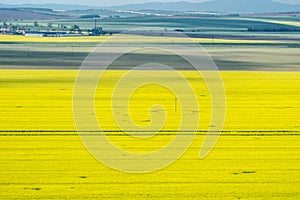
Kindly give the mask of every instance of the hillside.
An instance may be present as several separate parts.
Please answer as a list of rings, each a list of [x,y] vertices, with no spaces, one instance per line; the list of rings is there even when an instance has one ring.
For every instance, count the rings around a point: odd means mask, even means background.
[[[0,8],[43,8],[57,10],[80,10],[93,9],[96,7],[92,6],[82,5],[64,4],[29,4],[1,4],[0,2]]]
[[[64,19],[69,18],[71,17],[64,14],[61,14],[57,12],[55,12],[50,9],[40,9],[12,8],[0,8],[0,20],[20,20],[18,19],[25,20],[45,20],[60,19]]]
[[[102,7],[82,5],[62,4],[21,4],[17,5],[9,4],[0,4],[0,8],[46,8],[56,10],[77,10],[100,9],[125,10],[139,11],[142,10],[153,10],[176,11],[191,11],[208,12],[231,13],[264,13],[287,12],[300,12],[300,5],[293,5],[275,2],[271,0],[213,0],[208,2],[196,3],[192,3],[184,1],[174,2],[152,2],[137,4],[131,4],[109,7]]]
[[[208,12],[235,13],[253,13],[276,12],[300,11],[300,5],[292,5],[275,2],[268,0],[250,0],[252,1],[246,0],[214,0],[209,2],[197,3],[191,3],[183,1],[177,2],[170,2],[166,3],[156,2],[152,2],[141,4],[131,4],[120,6],[111,7],[112,9],[127,10],[141,10],[145,9],[158,10],[183,11],[199,11]]]

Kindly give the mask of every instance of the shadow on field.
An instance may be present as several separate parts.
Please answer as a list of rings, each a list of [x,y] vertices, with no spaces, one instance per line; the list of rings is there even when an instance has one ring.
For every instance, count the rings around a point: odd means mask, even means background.
[[[0,69],[48,69],[46,70],[56,69],[75,70],[80,68],[81,64],[88,55],[88,52],[80,52],[76,51],[72,52],[68,51],[57,51],[53,50],[49,51],[37,51],[23,50],[1,49],[0,52]],[[243,56],[234,56],[234,53],[228,54],[216,54],[212,53],[212,58],[220,70],[247,71],[300,71],[300,62],[297,55],[288,54],[293,57],[293,60],[290,59],[285,62],[278,62],[272,58],[276,55],[267,55],[269,52],[265,52],[269,59],[259,60],[254,55],[250,56],[246,53],[242,53]],[[127,70],[139,65],[141,63],[158,63],[170,66],[177,70],[194,70],[194,68],[184,59],[178,56],[170,54],[163,54],[143,52],[136,53],[129,53],[118,58],[119,59],[112,63],[109,69],[114,70]],[[103,64],[100,59],[99,61],[98,66],[103,66]],[[242,57],[248,56],[246,60]],[[112,52],[106,55],[111,56]],[[197,56],[196,54],[191,56]],[[262,58],[265,55],[261,55]]]

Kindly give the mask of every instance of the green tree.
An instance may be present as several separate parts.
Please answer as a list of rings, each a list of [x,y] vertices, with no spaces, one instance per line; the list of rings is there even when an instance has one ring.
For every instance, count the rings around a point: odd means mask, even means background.
[[[40,26],[39,25],[38,21],[34,21],[34,26],[36,27]]]
[[[72,31],[76,32],[81,33],[81,31],[80,26],[75,24],[75,25],[72,26],[70,30],[71,31]]]
[[[103,30],[102,27],[98,27],[95,29],[96,28],[92,29],[93,36],[94,35],[99,35],[103,34]]]
[[[7,28],[8,26],[7,22],[5,20],[3,23],[3,28]]]
[[[71,32],[72,31],[80,30],[80,26],[75,24],[75,26],[74,24],[71,28]]]

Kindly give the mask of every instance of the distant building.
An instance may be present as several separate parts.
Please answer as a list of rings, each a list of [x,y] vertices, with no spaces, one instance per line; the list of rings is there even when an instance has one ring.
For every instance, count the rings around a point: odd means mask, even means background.
[[[43,33],[26,33],[25,36],[36,37],[43,37]]]
[[[25,35],[26,33],[26,31],[21,29],[16,30],[13,34],[18,35]]]
[[[0,34],[5,34],[20,35],[24,35],[26,34],[26,30],[22,29],[9,28],[5,28],[3,27],[1,28],[0,29]]]
[[[2,27],[1,29],[0,27],[0,33],[5,34],[6,33],[7,34],[12,32],[11,28],[6,28]]]

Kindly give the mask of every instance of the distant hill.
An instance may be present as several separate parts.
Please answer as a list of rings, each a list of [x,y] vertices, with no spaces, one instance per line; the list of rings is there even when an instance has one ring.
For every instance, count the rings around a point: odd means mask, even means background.
[[[71,18],[71,16],[55,12],[54,11],[50,9],[32,8],[0,8],[0,20],[20,20],[18,19],[25,20],[43,20],[62,19]]]
[[[56,10],[82,10],[93,9],[96,7],[84,5],[80,5],[62,4],[1,4],[0,2],[0,8],[44,8]]]
[[[174,2],[153,2],[138,4],[130,4],[110,7],[106,7],[106,8],[114,10],[131,10],[135,11],[142,10],[154,10],[177,11],[192,11],[209,12],[232,13],[261,13],[284,12],[300,12],[300,5],[293,5],[275,2],[271,0],[213,0],[208,2],[196,3],[192,3],[184,1]],[[47,8],[55,10],[76,10],[99,9],[103,9],[104,7],[97,7],[82,5],[56,4],[22,4],[16,5],[8,4],[0,4],[0,8]]]
[[[165,3],[157,2],[152,2],[140,4],[129,4],[127,5],[110,7],[111,9],[126,10],[141,10],[145,9],[158,10],[181,11],[194,11],[209,12],[232,13],[254,13],[277,12],[283,12],[296,11],[300,11],[300,5],[293,5],[275,2],[268,0],[215,0],[206,2],[198,3],[191,3],[183,1],[177,2],[169,2]]]

